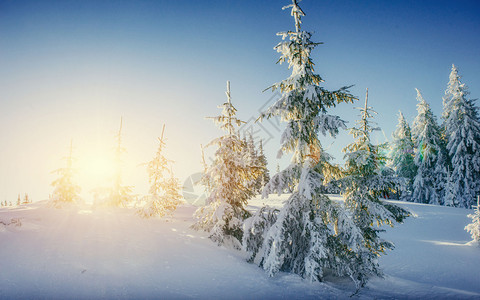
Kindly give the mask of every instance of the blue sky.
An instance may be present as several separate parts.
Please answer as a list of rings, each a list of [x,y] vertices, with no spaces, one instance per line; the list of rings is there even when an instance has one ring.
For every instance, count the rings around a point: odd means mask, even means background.
[[[204,117],[218,114],[217,106],[225,100],[225,82],[231,80],[233,102],[241,118],[247,121],[257,117],[260,109],[276,96],[269,91],[261,92],[273,83],[286,78],[289,73],[286,66],[275,65],[279,55],[272,48],[280,41],[275,32],[292,29],[293,21],[288,11],[280,10],[288,1],[0,1],[0,137],[3,145],[0,150],[0,200],[15,200],[17,194],[28,192],[36,200],[45,199],[51,191],[49,184],[55,177],[49,172],[61,166],[71,138],[81,166],[109,154],[120,117],[124,117],[124,141],[128,152],[125,157],[125,183],[135,185],[139,194],[146,192],[146,173],[138,164],[150,160],[156,150],[156,137],[161,134],[161,126],[166,123],[167,155],[175,161],[175,170],[182,181],[191,174],[200,171],[200,146],[222,133]],[[476,1],[332,1],[304,0],[300,4],[307,15],[303,20],[303,29],[314,32],[313,40],[324,42],[313,53],[316,70],[324,79],[326,88],[335,89],[345,85],[355,85],[350,90],[363,101],[365,89],[369,87],[370,103],[378,113],[376,120],[384,131],[375,137],[379,143],[390,137],[396,125],[398,111],[402,110],[411,123],[416,113],[415,86],[421,90],[437,116],[441,114],[443,95],[452,63],[457,65],[474,98],[480,98],[480,3]],[[256,125],[257,134],[269,140],[266,146],[271,170],[275,169],[281,126],[274,121]],[[337,140],[324,139],[324,147],[341,162],[341,149],[352,140],[347,133],[341,133]],[[334,112],[352,124],[357,116],[354,105],[340,105]],[[85,197],[94,183],[88,182],[89,174],[85,171],[82,176]]]

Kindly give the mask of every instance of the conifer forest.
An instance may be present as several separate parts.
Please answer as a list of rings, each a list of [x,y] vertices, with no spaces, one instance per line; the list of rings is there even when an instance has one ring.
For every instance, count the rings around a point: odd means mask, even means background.
[[[304,0],[270,1],[222,1],[59,2],[53,1],[0,2],[0,91],[3,122],[0,188],[0,299],[476,299],[480,298],[480,142],[478,38],[480,7],[474,0],[454,3],[393,1],[352,3]],[[443,41],[455,33],[450,45]]]

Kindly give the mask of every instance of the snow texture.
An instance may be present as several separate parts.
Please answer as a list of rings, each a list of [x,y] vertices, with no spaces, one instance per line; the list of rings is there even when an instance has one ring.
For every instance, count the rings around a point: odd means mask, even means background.
[[[406,219],[404,225],[393,228],[386,226],[386,232],[380,234],[384,239],[395,241],[395,250],[379,259],[384,272],[384,278],[371,279],[355,297],[348,297],[356,290],[350,280],[327,277],[328,281],[311,283],[294,274],[279,272],[275,278],[269,277],[259,268],[245,262],[245,253],[213,245],[205,232],[190,230],[194,206],[180,205],[171,217],[144,219],[136,216],[133,208],[95,208],[85,205],[59,209],[48,207],[46,201],[0,209],[0,299],[228,299],[438,299],[478,299],[480,295],[478,276],[480,265],[479,247],[469,243],[470,235],[462,228],[472,220],[467,218],[468,210],[464,209],[394,201],[387,201],[412,211],[416,217]],[[259,198],[249,201],[252,214],[267,202],[272,209],[280,209],[289,195],[271,196],[267,201]],[[341,201],[340,197],[329,195],[333,201]]]

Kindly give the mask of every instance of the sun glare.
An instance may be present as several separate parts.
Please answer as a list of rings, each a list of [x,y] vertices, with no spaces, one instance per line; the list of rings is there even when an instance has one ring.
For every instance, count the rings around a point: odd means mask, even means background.
[[[79,172],[79,176],[80,184],[89,190],[93,189],[97,187],[103,187],[109,184],[114,174],[115,169],[115,165],[113,161],[110,157],[102,155],[95,155],[97,156],[86,157],[84,160],[80,161],[78,166]]]
[[[91,160],[92,161],[87,162],[85,166],[86,172],[91,178],[100,181],[109,179],[113,174],[114,166],[113,162],[109,159],[107,159],[103,157],[96,157]]]

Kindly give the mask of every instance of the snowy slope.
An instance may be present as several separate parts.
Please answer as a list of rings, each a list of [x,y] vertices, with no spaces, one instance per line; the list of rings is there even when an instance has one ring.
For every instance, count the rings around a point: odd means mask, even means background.
[[[0,299],[63,298],[131,299],[146,298],[180,299],[213,298],[244,299],[307,298],[348,298],[355,289],[349,280],[332,279],[325,283],[309,283],[292,274],[283,274],[269,279],[261,269],[244,261],[242,254],[213,244],[204,233],[191,230],[193,206],[181,206],[172,218],[144,220],[136,216],[131,209],[93,209],[89,206],[59,210],[46,207],[44,203],[36,203],[25,206],[0,209],[0,222],[10,223],[12,219],[19,219],[22,226],[0,224]],[[480,298],[480,248],[468,244],[469,236],[462,228],[468,223],[467,210],[407,203],[400,203],[416,214],[417,218],[409,218],[405,224],[387,230],[387,238],[394,241],[398,247],[380,260],[386,274],[385,279],[373,279],[355,298]],[[252,210],[263,202],[279,206],[285,197],[273,197],[268,200],[255,199],[251,203]]]

